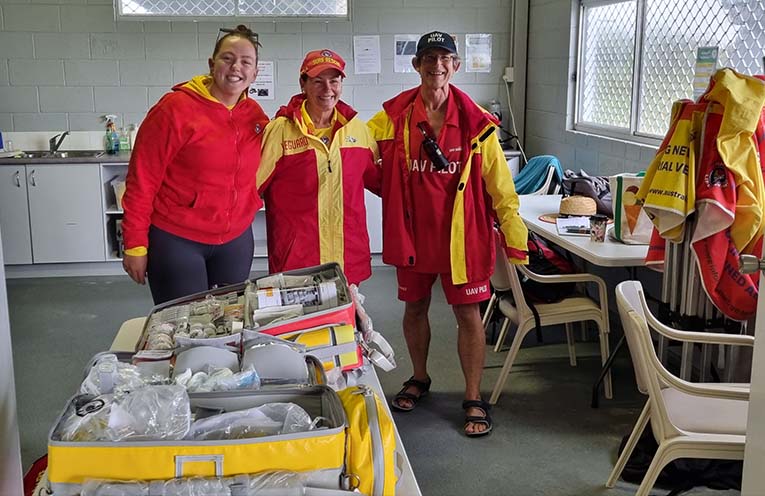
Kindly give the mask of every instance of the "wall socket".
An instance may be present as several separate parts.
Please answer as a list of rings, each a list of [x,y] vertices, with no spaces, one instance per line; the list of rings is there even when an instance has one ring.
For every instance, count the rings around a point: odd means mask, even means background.
[[[514,67],[508,67],[510,66],[506,67],[505,68],[504,72],[503,77],[502,77],[504,81],[509,83],[514,81]]]

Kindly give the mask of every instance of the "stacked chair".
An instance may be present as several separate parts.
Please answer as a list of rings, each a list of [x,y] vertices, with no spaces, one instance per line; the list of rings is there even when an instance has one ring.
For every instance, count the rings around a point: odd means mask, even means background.
[[[654,347],[651,331],[664,338],[684,342],[723,345],[754,346],[753,336],[683,331],[666,326],[653,315],[647,305],[641,283],[637,281],[624,281],[616,287],[617,306],[632,359],[638,388],[648,398],[633,430],[606,483],[606,487],[613,487],[622,472],[649,420],[658,448],[636,494],[640,496],[648,495],[662,470],[667,464],[678,458],[740,460],[744,458],[749,392],[749,384],[692,383],[675,376],[661,362]]]

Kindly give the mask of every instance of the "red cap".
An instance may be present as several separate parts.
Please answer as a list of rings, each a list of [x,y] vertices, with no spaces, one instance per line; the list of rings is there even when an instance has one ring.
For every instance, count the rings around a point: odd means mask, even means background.
[[[307,53],[301,67],[300,74],[306,74],[310,77],[314,77],[326,69],[333,69],[338,70],[343,77],[347,77],[344,71],[345,66],[345,62],[343,58],[335,52],[328,49],[321,49],[312,51]]]

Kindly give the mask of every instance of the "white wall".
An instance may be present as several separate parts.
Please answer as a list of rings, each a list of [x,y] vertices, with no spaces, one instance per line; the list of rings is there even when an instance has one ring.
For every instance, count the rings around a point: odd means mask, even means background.
[[[572,0],[530,0],[529,15],[527,72],[528,82],[526,100],[526,155],[551,154],[558,156],[564,168],[583,169],[593,174],[610,175],[623,171],[634,172],[647,168],[657,148],[577,133],[567,130],[570,88],[569,81],[575,66],[575,54],[572,49],[577,41],[571,30],[572,20]]]
[[[207,62],[219,28],[236,24],[231,22],[154,22],[115,21],[112,0],[33,0],[0,0],[0,130],[7,132],[99,131],[104,128],[98,117],[108,112],[120,115],[126,124],[139,123],[147,111],[173,84],[207,71]],[[500,77],[508,60],[511,0],[474,0],[467,3],[455,0],[351,0],[352,20],[343,22],[257,22],[249,25],[259,33],[262,44],[261,59],[276,61],[276,100],[262,104],[270,116],[298,90],[298,70],[304,54],[310,50],[327,47],[339,52],[350,63],[343,99],[359,110],[362,117],[371,117],[383,101],[418,82],[416,74],[393,73],[393,34],[420,34],[435,29],[443,29],[458,36],[460,49],[464,47],[464,33],[493,33],[493,71],[487,74],[461,73],[453,80],[479,103],[486,104],[493,98],[500,98],[506,108],[506,98]],[[352,36],[365,34],[381,34],[382,73],[378,75],[353,75]]]
[[[0,241],[0,495],[13,495],[22,494],[22,473],[16,403],[13,362],[6,288],[2,249],[2,244]]]

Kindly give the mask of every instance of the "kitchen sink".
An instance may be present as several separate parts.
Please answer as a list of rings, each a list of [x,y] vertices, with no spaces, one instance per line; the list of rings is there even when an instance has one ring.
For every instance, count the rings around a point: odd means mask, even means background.
[[[101,157],[106,152],[98,150],[67,150],[65,151],[58,151],[54,152],[46,151],[34,151],[26,152],[18,158],[82,158]]]

